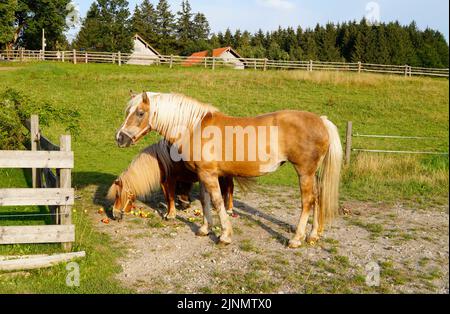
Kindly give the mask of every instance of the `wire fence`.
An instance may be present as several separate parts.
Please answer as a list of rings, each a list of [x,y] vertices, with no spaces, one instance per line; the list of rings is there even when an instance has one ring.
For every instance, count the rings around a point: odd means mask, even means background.
[[[399,149],[395,150],[385,149],[355,148],[353,146],[353,138],[361,138],[384,139],[389,139],[412,140],[424,140],[431,141],[444,140],[448,140],[448,138],[442,137],[409,136],[391,135],[369,134],[363,134],[353,133],[353,123],[350,121],[348,121],[346,131],[345,156],[345,163],[349,165],[351,158],[351,153],[354,152],[379,153],[386,154],[402,154],[425,155],[433,155],[448,156],[449,152],[438,151],[428,150],[403,150]]]
[[[116,64],[120,66],[124,64],[143,65],[166,65],[172,68],[176,66],[180,66],[189,67],[193,66],[214,69],[220,67],[229,67],[237,69],[242,69],[267,70],[274,69],[314,71],[341,71],[363,73],[363,72],[402,75],[406,77],[416,76],[449,77],[449,68],[436,68],[414,67],[407,65],[387,65],[366,63],[358,62],[354,63],[344,62],[328,62],[308,60],[304,61],[273,60],[257,58],[232,58],[210,57],[181,56],[171,55],[152,55],[133,53],[109,52],[78,51],[74,50],[70,51],[52,51],[30,50],[19,49],[17,50],[6,50],[0,51],[0,60],[17,61],[50,61],[78,63],[105,63]]]

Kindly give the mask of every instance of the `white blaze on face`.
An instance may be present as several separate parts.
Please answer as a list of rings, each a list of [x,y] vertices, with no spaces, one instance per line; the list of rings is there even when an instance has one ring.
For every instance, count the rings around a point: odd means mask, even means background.
[[[129,134],[129,132],[124,129],[127,124],[128,121],[131,116],[132,115],[134,114],[138,106],[137,104],[129,108],[128,114],[124,122],[121,126],[119,130],[116,134],[116,138],[117,142],[119,139],[119,134],[122,132],[126,134]]]

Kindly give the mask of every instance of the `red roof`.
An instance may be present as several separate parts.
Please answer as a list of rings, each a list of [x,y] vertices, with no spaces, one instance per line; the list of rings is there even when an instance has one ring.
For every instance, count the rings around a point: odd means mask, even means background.
[[[224,47],[220,48],[217,48],[213,50],[213,57],[220,57],[223,53],[227,52],[231,52],[234,56],[238,58],[243,58],[231,47]]]
[[[189,66],[202,62],[204,58],[208,56],[208,51],[206,50],[204,51],[196,52],[194,53],[190,56],[187,59],[183,64],[185,66]]]

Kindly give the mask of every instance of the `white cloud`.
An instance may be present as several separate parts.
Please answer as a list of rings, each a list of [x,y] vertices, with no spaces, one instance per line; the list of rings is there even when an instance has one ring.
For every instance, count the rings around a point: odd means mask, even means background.
[[[258,0],[257,2],[262,5],[266,7],[278,9],[284,9],[282,10],[292,9],[295,7],[294,3],[288,0]]]

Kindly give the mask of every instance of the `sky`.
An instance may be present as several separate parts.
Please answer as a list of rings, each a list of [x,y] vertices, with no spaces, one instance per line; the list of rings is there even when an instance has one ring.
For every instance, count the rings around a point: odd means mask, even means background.
[[[295,27],[300,26],[304,28],[313,27],[318,23],[323,24],[330,22],[342,22],[352,20],[359,20],[364,17],[371,17],[382,22],[388,22],[397,20],[402,24],[409,24],[412,20],[416,21],[419,28],[424,29],[428,27],[438,30],[443,33],[448,41],[449,37],[449,0],[376,0],[372,1],[362,0],[189,0],[194,12],[202,12],[207,16],[212,32],[224,31],[229,27],[232,31],[239,29],[254,32],[261,28],[265,31],[275,30],[280,26],[285,27],[290,26]],[[79,11],[79,17],[84,17],[93,0],[73,0]],[[180,9],[181,0],[169,0],[173,13]],[[143,0],[129,0],[130,11],[133,12],[135,5],[141,3]],[[73,28],[68,33],[69,40],[73,39],[79,28]],[[156,5],[159,0],[149,0]]]

